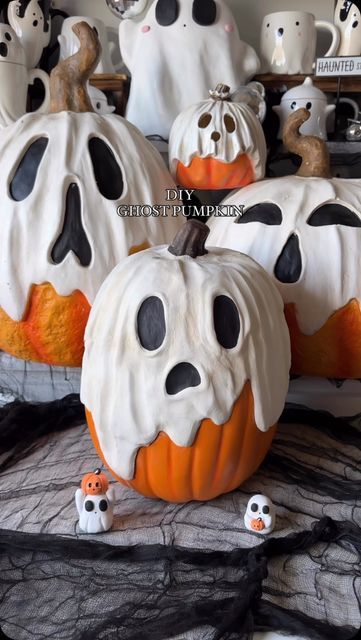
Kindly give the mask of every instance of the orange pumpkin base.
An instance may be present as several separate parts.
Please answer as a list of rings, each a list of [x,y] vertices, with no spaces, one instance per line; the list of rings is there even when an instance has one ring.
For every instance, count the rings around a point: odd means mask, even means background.
[[[68,296],[59,296],[51,284],[46,283],[32,287],[23,320],[18,322],[13,320],[0,307],[0,349],[13,356],[24,360],[38,362],[56,366],[73,367],[81,367],[84,350],[84,334],[91,307],[86,298],[79,290]],[[130,249],[129,255],[147,249],[150,245],[146,242]]]
[[[359,302],[354,299],[345,306],[334,313],[319,331],[309,337],[301,332],[297,321],[296,308],[295,304],[287,304],[284,309],[291,336],[292,358],[291,373],[298,375],[318,376],[320,377],[357,379],[361,378],[361,311]]]
[[[177,169],[177,181],[182,187],[203,190],[220,190],[233,189],[243,187],[255,181],[253,167],[249,158],[246,154],[242,154],[233,163],[225,163],[213,158],[204,158],[194,157],[189,166],[186,166],[179,161]]]
[[[140,449],[136,458],[135,475],[133,481],[126,481],[121,478],[107,465],[112,475],[125,485],[150,498],[159,498],[171,502],[186,502],[194,500],[206,501],[231,491],[238,487],[258,469],[269,449],[276,430],[276,425],[266,432],[260,431],[255,424],[254,415],[254,402],[250,384],[247,383],[235,405],[228,422],[221,426],[215,425],[209,418],[202,422],[193,445],[189,447],[179,447],[164,433],[160,433],[153,443]],[[101,449],[91,413],[87,410],[87,420],[93,441],[99,455],[106,465],[106,460]]]
[[[47,283],[40,285],[34,285],[30,294],[28,304],[23,320],[19,322],[13,320],[0,308],[0,349],[18,358],[60,366],[81,366],[84,348],[84,333],[90,311],[90,306],[84,295],[78,291],[69,296],[59,296],[51,285]]]

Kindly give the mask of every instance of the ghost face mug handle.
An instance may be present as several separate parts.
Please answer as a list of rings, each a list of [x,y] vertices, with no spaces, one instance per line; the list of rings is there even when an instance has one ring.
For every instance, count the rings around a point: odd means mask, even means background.
[[[44,86],[45,90],[45,96],[43,102],[39,108],[34,113],[48,113],[50,108],[50,81],[49,76],[46,72],[39,69],[33,69],[28,72],[28,76],[29,80],[28,81],[29,85],[33,85],[35,80],[38,79],[41,81]]]

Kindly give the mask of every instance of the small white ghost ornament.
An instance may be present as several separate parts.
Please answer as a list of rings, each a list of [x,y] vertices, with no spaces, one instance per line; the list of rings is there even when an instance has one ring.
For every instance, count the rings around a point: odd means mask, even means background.
[[[98,468],[94,473],[87,474],[82,480],[81,487],[75,492],[75,500],[77,509],[79,516],[79,526],[82,531],[88,534],[94,534],[103,533],[107,531],[112,527],[113,521],[114,495],[112,486],[111,488],[106,477]]]
[[[258,493],[249,500],[244,518],[244,523],[247,530],[258,533],[262,535],[266,535],[272,532],[275,526],[276,515],[275,512],[275,506],[269,498]]]

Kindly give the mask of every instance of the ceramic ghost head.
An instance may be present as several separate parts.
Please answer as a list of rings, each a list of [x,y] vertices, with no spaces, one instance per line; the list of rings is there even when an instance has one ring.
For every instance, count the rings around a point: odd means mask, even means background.
[[[17,34],[25,51],[26,57],[26,64],[29,69],[36,67],[40,60],[44,48],[47,47],[50,41],[51,33],[49,15],[49,0],[15,0],[9,3],[8,12],[8,16],[9,22]]]
[[[264,535],[271,533],[275,526],[275,508],[273,502],[267,497],[258,493],[249,500],[244,518],[245,526],[247,530]]]
[[[15,31],[11,26],[4,24],[0,24],[0,63],[3,62],[11,63],[21,65],[26,65],[26,57],[24,49]]]
[[[177,115],[193,103],[207,99],[209,89],[222,81],[233,91],[255,74],[259,66],[258,57],[252,48],[240,40],[235,20],[225,0],[155,0],[140,21],[123,20],[120,25],[120,46],[124,62],[132,74],[132,82],[126,117],[146,135],[159,135],[168,140],[170,129]]]
[[[95,112],[101,115],[105,115],[110,114],[114,112],[116,108],[108,104],[107,96],[101,91],[95,87],[89,84],[88,89],[89,96],[91,100],[93,108]]]
[[[341,42],[337,54],[339,56],[357,56],[361,55],[361,0],[356,0],[352,1],[348,0],[338,0],[336,5],[334,22],[340,31],[341,35]]]
[[[131,18],[132,19],[138,16],[145,11],[150,0],[106,0],[108,8],[118,17],[125,19]]]

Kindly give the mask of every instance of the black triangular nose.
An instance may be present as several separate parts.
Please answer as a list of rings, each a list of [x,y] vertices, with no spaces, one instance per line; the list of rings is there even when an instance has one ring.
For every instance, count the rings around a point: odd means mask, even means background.
[[[196,368],[189,363],[182,362],[175,366],[170,372],[167,377],[166,384],[166,390],[169,395],[175,395],[179,393],[183,390],[192,387],[198,387],[201,383],[201,378]]]
[[[0,56],[3,57],[7,57],[8,53],[8,45],[7,47],[6,43],[0,43]]]
[[[274,271],[276,278],[283,283],[294,283],[298,281],[301,275],[302,269],[302,258],[299,245],[299,240],[297,234],[292,234],[285,245],[277,261]]]
[[[78,184],[72,183],[67,191],[65,216],[63,229],[53,248],[51,255],[52,259],[55,264],[59,264],[63,261],[70,251],[74,253],[83,267],[89,266],[92,259],[92,251],[84,229],[82,224],[81,215],[81,199]]]

